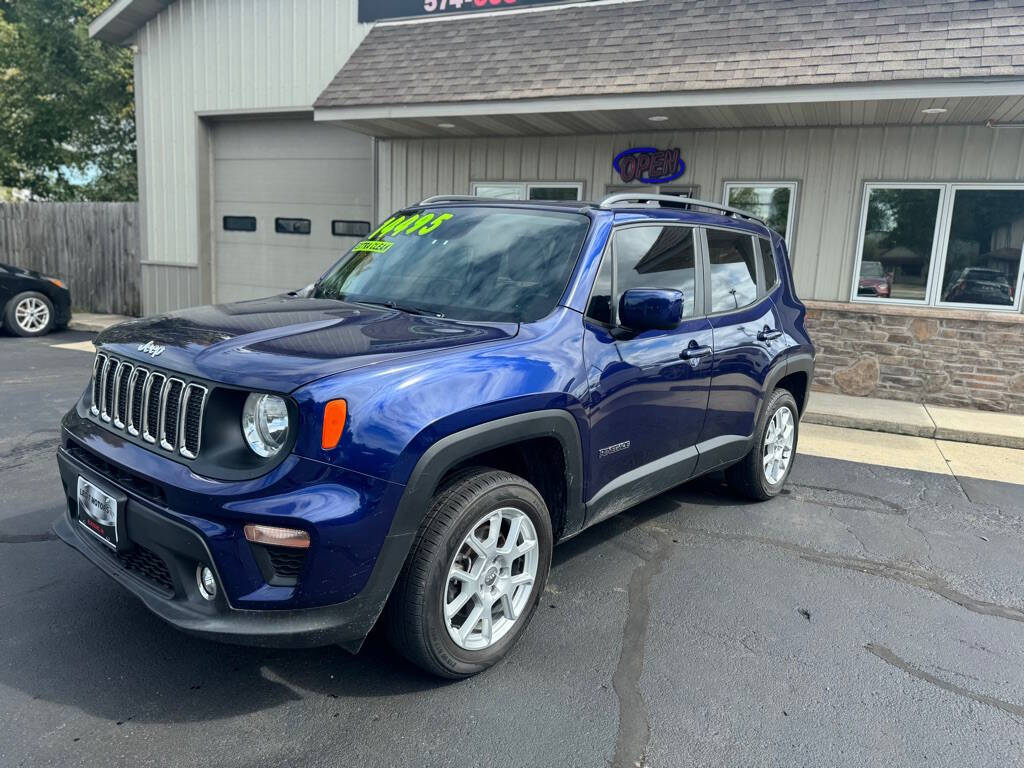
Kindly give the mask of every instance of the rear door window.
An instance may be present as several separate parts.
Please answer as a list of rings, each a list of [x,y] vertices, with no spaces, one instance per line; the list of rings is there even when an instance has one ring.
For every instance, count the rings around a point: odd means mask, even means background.
[[[754,303],[758,297],[755,238],[748,234],[727,230],[707,229],[708,252],[710,269],[711,313],[734,311]]]

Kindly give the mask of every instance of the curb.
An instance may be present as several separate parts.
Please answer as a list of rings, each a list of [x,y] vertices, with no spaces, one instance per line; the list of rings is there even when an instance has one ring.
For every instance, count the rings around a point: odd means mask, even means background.
[[[1017,436],[968,431],[945,428],[927,427],[868,418],[860,418],[816,412],[807,409],[801,418],[803,422],[820,425],[911,436],[1013,449],[1024,450],[1024,435]]]

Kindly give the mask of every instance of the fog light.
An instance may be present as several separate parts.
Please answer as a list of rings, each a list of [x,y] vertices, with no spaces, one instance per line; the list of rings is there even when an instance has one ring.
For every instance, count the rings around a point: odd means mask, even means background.
[[[197,583],[200,595],[207,601],[214,601],[217,591],[217,584],[215,576],[212,570],[208,566],[198,565],[196,573]]]

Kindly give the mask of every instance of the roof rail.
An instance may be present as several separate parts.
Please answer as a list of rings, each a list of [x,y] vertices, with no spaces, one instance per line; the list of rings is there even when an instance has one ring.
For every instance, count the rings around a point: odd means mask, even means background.
[[[463,195],[435,195],[427,198],[419,202],[416,206],[421,206],[441,202],[470,202],[483,199],[477,196]]]
[[[704,208],[730,216],[749,220],[762,225],[767,226],[765,221],[744,211],[712,202],[681,196],[640,193],[617,193],[605,198],[599,206],[603,209],[609,209],[619,203],[633,202],[638,203],[645,203],[652,202],[668,204],[672,207],[682,207],[688,210],[694,208]]]

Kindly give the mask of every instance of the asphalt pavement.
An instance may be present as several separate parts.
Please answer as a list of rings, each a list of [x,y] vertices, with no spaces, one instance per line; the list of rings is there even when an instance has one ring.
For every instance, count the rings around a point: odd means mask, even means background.
[[[1024,486],[973,479],[969,488],[955,476],[800,455],[786,493],[768,504],[749,504],[732,498],[715,477],[677,489],[586,532],[557,549],[548,587],[533,623],[509,658],[489,672],[460,683],[437,682],[403,661],[375,634],[357,657],[338,649],[274,651],[233,647],[191,638],[171,629],[50,533],[63,502],[55,461],[59,419],[87,384],[91,355],[50,345],[89,340],[88,334],[63,333],[41,340],[0,339],[0,766],[530,766],[730,766],[1011,766],[1024,759]]]

